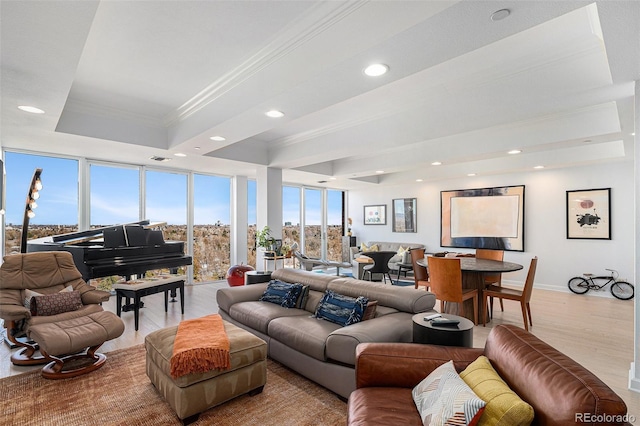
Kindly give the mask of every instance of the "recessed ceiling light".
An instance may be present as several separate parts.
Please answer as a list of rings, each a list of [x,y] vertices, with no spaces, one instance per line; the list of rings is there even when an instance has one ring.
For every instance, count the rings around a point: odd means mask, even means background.
[[[211,139],[209,140],[218,141],[224,141],[227,139],[221,136],[213,136],[209,138]]]
[[[338,178],[334,177],[330,177],[330,180],[335,180]]]
[[[507,153],[512,155],[521,153],[523,151],[516,149],[508,151],[509,152]]]
[[[633,132],[632,131],[631,136],[635,136],[636,134],[637,133]]]
[[[476,176],[476,173],[471,173],[467,174],[467,176],[472,177]]]
[[[30,106],[18,106],[18,110],[19,109],[23,111],[35,114],[44,114],[44,111],[41,109],[36,107]]]
[[[587,143],[589,143],[593,141],[589,139],[588,139],[587,139],[582,142]]]
[[[495,22],[503,19],[509,16],[510,14],[510,10],[508,9],[500,9],[491,14],[491,15],[490,19]]]
[[[535,165],[534,169],[542,169],[546,166],[540,165],[536,166]]]
[[[442,165],[443,164],[439,161],[434,161],[436,162],[432,162],[431,165],[436,166]]]
[[[423,179],[416,179],[416,182],[423,182]]]
[[[389,68],[387,65],[378,63],[376,64],[372,64],[368,66],[364,69],[364,73],[369,76],[375,77],[380,76],[388,72]]]
[[[283,112],[276,110],[272,110],[268,111],[264,114],[271,118],[280,118],[284,116],[285,115]]]
[[[195,150],[199,150],[202,149],[198,146],[194,147]]]
[[[378,170],[374,173],[381,174],[385,172],[382,170]]]
[[[181,157],[186,157],[187,155],[183,153],[175,153],[174,156]]]

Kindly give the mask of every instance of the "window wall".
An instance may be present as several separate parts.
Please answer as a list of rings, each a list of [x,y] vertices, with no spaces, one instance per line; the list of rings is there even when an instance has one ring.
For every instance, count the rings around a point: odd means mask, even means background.
[[[318,189],[304,188],[304,252],[309,257],[323,257],[323,239],[322,218],[323,214],[322,203],[322,191]]]
[[[90,224],[91,228],[101,227],[124,223],[135,222],[141,220],[140,215],[140,167],[106,165],[94,163],[90,165]]]
[[[304,187],[283,187],[283,215],[285,219],[285,238],[287,230],[300,245],[299,231],[304,228],[302,250],[308,257],[319,257],[330,260],[341,261],[342,257],[342,237],[344,233],[345,199],[344,191],[329,189],[324,189]],[[287,226],[287,223],[293,223],[294,218],[302,218],[301,224],[294,226]]]
[[[257,210],[256,212],[257,197],[256,190],[257,186],[255,180],[247,180],[247,206],[248,210],[247,215],[248,219],[247,220],[248,227],[247,234],[247,265],[256,265],[256,243],[257,221]]]
[[[188,251],[187,243],[188,239],[188,214],[187,210],[188,202],[188,175],[184,173],[145,170],[145,207],[144,219],[148,219],[152,223],[164,223],[161,227],[165,241],[181,241],[185,243],[185,251]],[[180,267],[177,272],[181,274],[187,274],[187,267]],[[162,270],[163,273],[168,273],[168,270]]]
[[[296,242],[298,245],[298,250],[305,252],[301,248],[301,213],[300,209],[301,205],[301,187],[283,186],[282,194],[283,206],[283,236],[282,234],[283,244],[290,246]]]
[[[344,192],[342,191],[328,189],[326,192],[327,198],[327,205],[326,209],[327,215],[327,229],[326,234],[327,238],[327,259],[337,261],[342,261],[342,237],[344,234]]]
[[[223,279],[230,264],[231,178],[180,171],[169,171],[138,166],[21,153],[6,151],[5,156],[6,180],[6,207],[4,236],[5,254],[18,252],[26,194],[35,168],[42,168],[43,195],[37,202],[36,216],[30,220],[29,239],[62,234],[85,229],[139,221],[145,219],[155,222],[167,222],[162,231],[165,240],[185,241],[185,252],[193,256],[193,281],[198,282]],[[296,242],[307,255],[339,260],[341,238],[343,231],[343,191],[283,185],[283,243],[290,245]],[[248,230],[248,262],[255,265],[256,201],[256,180],[247,180]]]
[[[4,255],[19,253],[26,199],[34,172],[38,168],[42,169],[41,180],[43,184],[43,190],[39,191],[40,197],[36,202],[37,206],[34,210],[35,216],[31,218],[28,230],[28,240],[32,239],[71,232],[78,231],[78,160],[12,152],[5,152],[5,161],[6,180],[5,189],[5,226]]]
[[[194,174],[194,199],[193,260],[194,264],[193,273],[195,282],[209,281],[223,279],[230,265],[230,210],[231,182],[229,178],[208,175]]]

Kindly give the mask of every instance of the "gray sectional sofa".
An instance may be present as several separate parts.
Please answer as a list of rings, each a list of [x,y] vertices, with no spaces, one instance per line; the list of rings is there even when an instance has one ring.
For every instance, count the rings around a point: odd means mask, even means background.
[[[368,248],[374,245],[378,245],[378,251],[393,251],[397,252],[402,246],[404,249],[425,248],[424,244],[414,243],[387,242],[377,241],[370,241],[364,243]],[[353,275],[361,278],[363,264],[359,264],[355,259],[362,256],[366,256],[366,252],[362,252],[361,249],[362,245],[350,248],[350,260],[354,271],[358,271],[358,275]],[[399,270],[397,264],[406,261],[405,263],[409,263],[411,262],[409,253],[407,254],[407,258],[403,259],[404,256],[396,255],[390,259],[388,263],[390,270],[395,271]]]
[[[226,320],[251,332],[266,341],[268,345],[268,356],[346,399],[355,388],[355,348],[361,342],[412,342],[412,316],[416,313],[433,311],[435,296],[430,292],[346,278],[294,269],[282,269],[273,271],[272,278],[285,282],[309,285],[309,295],[305,305],[301,309],[283,307],[276,304],[258,300],[267,288],[267,283],[219,289],[216,296],[220,315]],[[326,320],[312,317],[326,290],[353,297],[363,296],[378,302],[374,318],[344,327]]]

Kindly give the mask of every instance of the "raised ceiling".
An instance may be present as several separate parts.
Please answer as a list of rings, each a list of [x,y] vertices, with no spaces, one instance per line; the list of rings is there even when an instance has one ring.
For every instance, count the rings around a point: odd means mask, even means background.
[[[282,168],[285,181],[352,189],[379,184],[398,184],[456,178],[472,172],[481,175],[527,172],[539,165],[555,168],[615,161],[633,161],[634,81],[640,79],[640,1],[573,2],[517,1],[12,1],[1,0],[2,147],[128,163],[158,165],[150,156],[172,158],[160,167],[253,177],[257,166]],[[367,77],[362,69],[375,62],[387,64],[390,72],[380,77]],[[31,115],[18,110],[17,105],[32,105],[45,110],[45,115]],[[511,11],[507,18],[493,22],[490,15],[501,8]],[[286,113],[282,119],[269,118],[263,114],[272,108]],[[225,141],[211,141],[210,136],[224,136]],[[506,154],[514,148],[523,151],[517,155]]]

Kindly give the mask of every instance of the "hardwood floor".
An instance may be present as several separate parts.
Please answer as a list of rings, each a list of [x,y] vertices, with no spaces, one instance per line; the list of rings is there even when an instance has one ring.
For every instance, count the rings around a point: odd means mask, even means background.
[[[628,389],[628,374],[633,355],[633,302],[594,296],[588,296],[534,289],[531,303],[533,320],[531,332],[542,340],[569,356],[590,370],[621,396],[628,406],[628,412],[636,416],[640,425],[640,394]],[[122,317],[125,323],[125,332],[121,337],[105,343],[99,351],[106,352],[143,343],[146,335],[154,330],[178,324],[182,319],[190,319],[217,312],[215,297],[217,289],[227,287],[226,281],[185,287],[185,315],[181,316],[179,303],[170,303],[168,313],[164,312],[163,293],[144,297],[145,306],[140,312],[140,325],[138,331],[134,331],[133,312],[123,312]],[[498,303],[494,308],[494,319],[486,327],[478,326],[474,328],[474,347],[482,347],[493,325],[502,323],[523,326],[520,304],[506,300],[504,304],[505,311],[501,312]],[[0,377],[18,374],[38,367],[17,367],[10,363],[11,351],[7,345],[0,344]],[[115,313],[115,296],[103,307]]]

